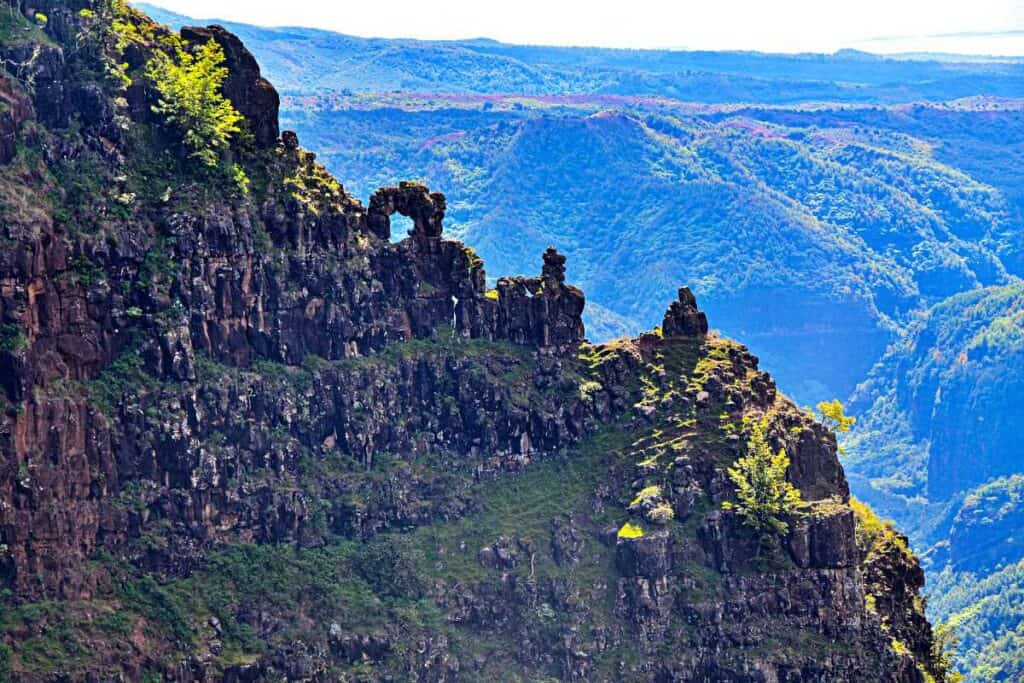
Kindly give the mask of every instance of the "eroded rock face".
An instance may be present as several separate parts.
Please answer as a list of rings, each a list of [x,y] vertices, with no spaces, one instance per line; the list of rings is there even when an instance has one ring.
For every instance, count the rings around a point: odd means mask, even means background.
[[[865,680],[917,683],[932,637],[920,615],[892,621],[913,654],[900,653],[865,606],[865,584],[834,437],[787,401],[744,347],[706,335],[708,323],[686,288],[669,308],[661,334],[594,348],[583,340],[584,294],[566,282],[566,259],[551,247],[540,257],[540,275],[500,278],[492,291],[473,251],[443,235],[445,196],[413,182],[379,190],[364,209],[289,134],[277,145],[276,98],[266,90],[251,55],[229,33],[215,27],[184,31],[189,42],[215,39],[224,46],[232,76],[226,90],[265,147],[252,159],[235,150],[260,184],[258,191],[212,190],[210,175],[159,177],[160,150],[104,135],[107,116],[131,116],[143,132],[153,113],[90,88],[71,67],[48,83],[54,126],[85,120],[80,134],[39,132],[40,159],[81,180],[80,156],[107,175],[57,221],[47,174],[18,166],[24,210],[3,222],[0,256],[0,578],[13,601],[63,600],[62,608],[0,637],[16,648],[27,638],[55,631],[62,612],[75,621],[78,658],[58,674],[17,670],[24,680],[140,680],[146,672],[175,681],[337,680],[339,670],[354,680],[452,681],[515,675],[571,681],[778,681]],[[785,448],[793,460],[788,475],[814,510],[768,544],[767,565],[739,517],[722,509],[735,493],[724,468],[744,451],[744,421],[768,415],[772,448]],[[881,615],[912,611],[921,571],[911,557],[894,555],[869,566],[871,585],[892,588]],[[207,601],[180,616],[163,585]],[[282,606],[274,598],[312,573],[311,593]],[[413,219],[412,235],[391,243],[390,216],[397,212]],[[241,547],[283,549],[259,562],[230,556]],[[124,612],[126,622],[95,616],[111,605]],[[634,537],[617,532],[626,519],[645,529]],[[140,172],[156,190],[128,184]],[[289,575],[289,561],[317,558]],[[76,108],[95,99],[100,116]],[[379,556],[365,549],[384,538]],[[61,87],[80,96],[51,97]],[[630,502],[643,490],[651,504]]]
[[[22,122],[31,117],[33,113],[30,99],[21,90],[10,78],[2,77],[0,81],[0,101],[4,105],[0,114],[0,163],[4,164],[9,162],[16,156],[18,135]]]
[[[442,193],[436,192],[431,193],[427,187],[418,183],[402,182],[399,187],[387,187],[379,189],[370,199],[367,221],[370,230],[383,240],[391,239],[390,216],[396,212],[411,219],[414,226],[409,236],[421,242],[427,242],[442,237],[444,215],[447,209],[446,198]]]
[[[689,287],[681,287],[678,292],[678,300],[672,303],[665,316],[662,326],[662,332],[667,337],[683,336],[688,337],[705,335],[708,331],[708,324],[706,315],[698,310],[695,297]]]
[[[541,277],[531,278],[500,278],[497,283],[498,304],[487,311],[489,323],[494,328],[494,338],[506,338],[516,343],[537,345],[541,348],[563,350],[575,348],[584,338],[582,315],[586,300],[581,290],[564,282],[564,257],[550,247],[545,254]]]

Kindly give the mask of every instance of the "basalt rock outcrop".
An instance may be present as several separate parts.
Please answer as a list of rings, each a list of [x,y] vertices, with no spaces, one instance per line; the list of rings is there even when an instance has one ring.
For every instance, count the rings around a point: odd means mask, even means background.
[[[414,227],[408,235],[421,242],[440,239],[443,229],[442,223],[447,207],[445,196],[436,192],[432,193],[424,186],[417,183],[404,182],[398,187],[381,188],[370,199],[367,221],[370,229],[381,239],[386,240],[391,238],[390,216],[396,212],[411,219]]]
[[[668,337],[683,336],[700,336],[708,333],[708,324],[706,315],[698,309],[695,296],[688,287],[679,288],[677,301],[672,302],[663,320],[662,329],[663,334]]]
[[[413,182],[379,190],[364,208],[286,133],[278,140],[275,96],[239,40],[218,27],[182,31],[185,50],[212,38],[223,47],[229,74],[223,93],[246,118],[257,145],[241,140],[217,169],[198,166],[155,116],[144,64],[170,35],[121,3],[80,1],[36,26],[33,9],[11,3],[11,17],[56,53],[32,84],[14,78],[0,180],[4,199],[0,259],[0,576],[6,612],[0,628],[0,671],[16,680],[347,681],[565,680],[570,681],[922,681],[935,673],[931,632],[916,603],[919,567],[909,554],[880,557],[860,548],[833,435],[785,399],[746,348],[707,333],[707,321],[687,289],[669,308],[661,333],[594,347],[583,338],[584,294],[566,281],[566,259],[552,248],[540,256],[540,275],[498,278],[493,289],[473,251],[444,235],[445,197]],[[725,468],[744,452],[750,420],[767,418],[772,446],[791,453],[789,476],[809,504],[785,535],[759,542],[723,503],[736,496]],[[394,242],[389,218],[397,212],[413,220],[411,235]],[[869,610],[868,590],[892,589]]]

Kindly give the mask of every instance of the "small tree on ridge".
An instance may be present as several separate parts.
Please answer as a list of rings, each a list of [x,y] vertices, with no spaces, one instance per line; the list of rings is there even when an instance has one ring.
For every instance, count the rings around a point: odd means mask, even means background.
[[[228,75],[223,49],[213,39],[193,53],[178,48],[174,58],[163,52],[158,51],[147,66],[147,75],[153,82],[160,96],[153,110],[181,131],[184,144],[191,150],[191,156],[200,160],[209,168],[218,165],[221,152],[229,146],[232,136],[240,132],[243,117],[223,94],[222,87]]]
[[[759,535],[758,555],[765,539],[772,534],[785,535],[790,529],[782,517],[802,514],[803,501],[799,490],[785,478],[790,461],[784,449],[773,454],[766,438],[767,418],[753,423],[747,445],[747,453],[726,471],[736,488],[737,502],[725,501],[722,508],[737,512],[745,523]]]

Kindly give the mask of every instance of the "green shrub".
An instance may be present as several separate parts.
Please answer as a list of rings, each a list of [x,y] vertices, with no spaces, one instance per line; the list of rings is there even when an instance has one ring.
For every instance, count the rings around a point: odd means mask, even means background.
[[[10,647],[4,643],[0,643],[0,683],[5,683],[11,680],[10,664],[10,660],[12,652]]]
[[[752,424],[752,432],[747,444],[747,454],[737,460],[733,467],[728,468],[728,475],[736,487],[737,502],[724,501],[723,509],[736,511],[746,524],[763,537],[772,533],[783,535],[790,529],[782,517],[801,514],[804,504],[799,490],[785,478],[790,461],[784,449],[772,454],[766,437],[767,419]]]
[[[618,538],[629,540],[641,538],[644,534],[642,527],[639,525],[627,522],[618,530]]]
[[[866,554],[869,560],[873,555],[883,554],[893,548],[908,558],[912,557],[911,553],[904,538],[895,530],[894,524],[890,521],[882,520],[869,506],[851,496],[849,504],[855,515],[857,543]]]
[[[856,422],[856,418],[845,415],[845,407],[841,401],[836,399],[832,401],[822,401],[817,404],[818,419],[825,425],[837,433],[844,433],[850,431]]]
[[[661,502],[656,505],[646,512],[646,518],[650,521],[657,524],[666,524],[672,521],[675,517],[673,508],[667,503]]]
[[[153,82],[161,97],[152,109],[180,131],[185,146],[191,150],[191,155],[211,168],[218,165],[221,152],[228,147],[233,136],[241,131],[242,116],[223,94],[222,87],[229,70],[223,65],[225,58],[223,50],[213,39],[193,53],[176,48],[174,58],[163,52],[157,52],[147,66],[147,75]]]

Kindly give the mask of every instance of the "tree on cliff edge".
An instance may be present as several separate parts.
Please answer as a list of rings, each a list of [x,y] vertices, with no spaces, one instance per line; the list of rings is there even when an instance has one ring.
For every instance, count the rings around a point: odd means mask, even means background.
[[[785,478],[790,461],[784,449],[773,454],[766,438],[767,423],[766,419],[752,423],[750,437],[747,443],[747,453],[728,469],[728,475],[736,487],[737,502],[725,501],[722,508],[734,511],[740,515],[744,523],[759,535],[758,555],[764,542],[770,534],[785,535],[790,528],[782,517],[802,514],[804,503],[799,490]]]
[[[152,109],[181,131],[185,145],[191,150],[191,155],[210,167],[218,165],[221,151],[227,148],[233,135],[241,131],[242,116],[223,94],[222,87],[228,75],[223,49],[212,39],[194,53],[178,49],[175,58],[157,50],[147,68],[147,75],[153,82],[161,97]]]

